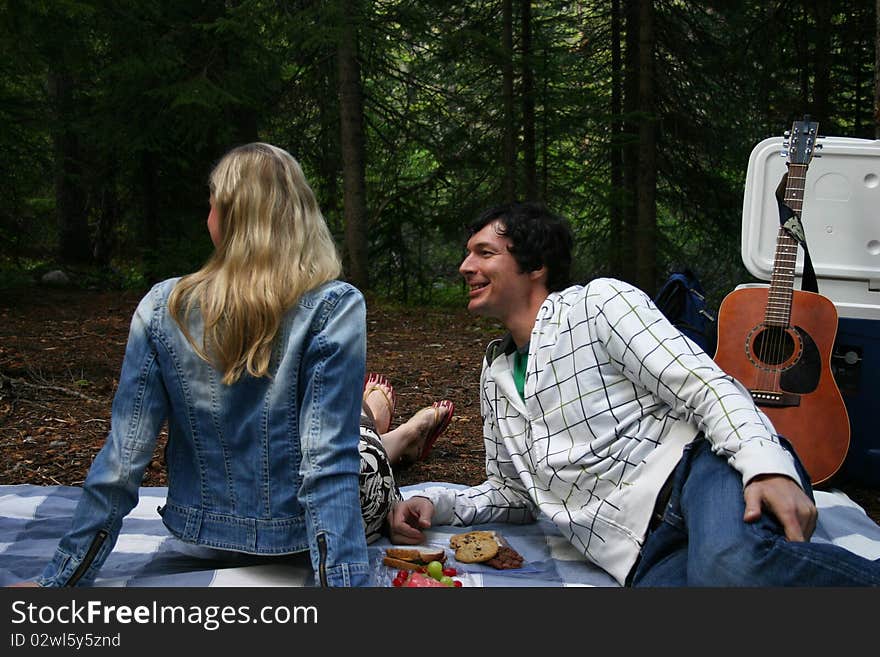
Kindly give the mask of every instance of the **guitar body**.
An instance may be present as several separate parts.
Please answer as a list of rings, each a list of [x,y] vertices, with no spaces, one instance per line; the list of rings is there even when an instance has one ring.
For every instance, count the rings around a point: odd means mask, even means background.
[[[765,321],[769,287],[736,289],[724,299],[718,313],[718,343],[715,360],[723,370],[741,382],[751,393],[757,405],[766,413],[778,433],[791,442],[810,476],[813,484],[821,483],[835,474],[843,464],[850,443],[850,426],[846,408],[831,371],[830,362],[838,321],[836,308],[828,298],[816,293],[793,290],[789,326],[772,326]]]

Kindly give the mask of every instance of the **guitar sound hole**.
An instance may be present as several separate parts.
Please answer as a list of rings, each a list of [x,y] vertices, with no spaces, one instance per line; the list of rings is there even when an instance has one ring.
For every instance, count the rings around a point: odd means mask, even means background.
[[[786,361],[793,355],[795,346],[794,341],[791,336],[783,327],[768,327],[757,335],[753,344],[754,354],[760,361],[769,365],[778,365]]]

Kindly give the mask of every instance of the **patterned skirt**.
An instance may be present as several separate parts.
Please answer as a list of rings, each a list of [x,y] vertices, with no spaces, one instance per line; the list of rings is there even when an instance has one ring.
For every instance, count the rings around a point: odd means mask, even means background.
[[[361,422],[359,447],[360,457],[360,474],[359,479],[360,499],[367,543],[371,543],[381,537],[386,529],[385,521],[394,504],[403,498],[395,481],[391,464],[380,438],[369,422]]]

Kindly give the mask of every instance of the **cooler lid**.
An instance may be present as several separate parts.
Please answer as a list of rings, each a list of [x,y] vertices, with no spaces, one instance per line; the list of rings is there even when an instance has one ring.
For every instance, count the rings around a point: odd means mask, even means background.
[[[821,146],[807,168],[801,218],[820,292],[834,302],[841,316],[880,319],[880,141],[828,136],[819,140]],[[742,220],[741,253],[744,265],[756,278],[769,281],[772,275],[779,221],[779,215],[775,192],[787,168],[782,135],[762,141],[751,152],[746,176]],[[803,249],[799,249],[796,268],[796,289],[800,289],[803,269]]]

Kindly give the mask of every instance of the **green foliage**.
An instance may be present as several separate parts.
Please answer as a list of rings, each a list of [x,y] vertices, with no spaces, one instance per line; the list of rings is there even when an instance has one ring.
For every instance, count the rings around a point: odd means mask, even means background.
[[[57,2],[0,2],[0,202],[0,255],[4,280],[29,280],[33,263],[53,264],[59,247],[57,179],[73,179],[91,244],[96,247],[93,284],[143,287],[159,278],[197,269],[211,251],[204,229],[207,175],[215,160],[231,146],[260,138],[288,149],[301,161],[339,244],[344,234],[335,47],[347,3],[336,0],[238,0],[61,0]],[[854,0],[835,3],[687,2],[655,1],[658,259],[659,276],[684,263],[699,271],[707,290],[720,294],[748,278],[739,257],[742,188],[749,152],[757,141],[780,133],[805,111],[817,115],[826,134],[873,137],[874,6]],[[457,272],[468,220],[502,198],[504,127],[501,1],[362,0],[354,6],[363,86],[370,266],[376,294],[412,303],[459,304],[465,300]],[[613,213],[635,202],[611,177],[611,158],[621,143],[636,140],[638,135],[613,132],[626,119],[610,106],[614,78],[610,2],[532,0],[532,54],[523,62],[519,2],[514,2],[515,121],[517,129],[516,185],[523,191],[521,67],[526,62],[534,74],[537,171],[541,198],[572,221],[577,237],[576,276],[617,275],[611,257],[615,243],[633,238],[614,227]]]
[[[44,261],[33,260],[21,258],[14,258],[0,256],[0,290],[5,289],[12,289],[24,287],[28,287],[35,284],[38,278],[38,272],[42,270],[48,270],[48,263]]]

